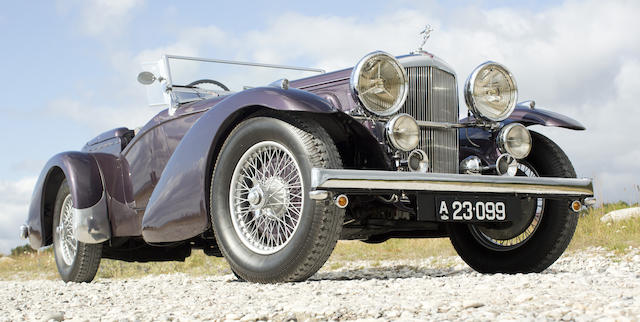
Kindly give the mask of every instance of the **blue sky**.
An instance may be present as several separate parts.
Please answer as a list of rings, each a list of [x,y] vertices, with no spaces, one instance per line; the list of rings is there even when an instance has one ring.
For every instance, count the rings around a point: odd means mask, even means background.
[[[0,162],[0,253],[21,242],[15,238],[18,224],[23,223],[35,179],[48,158],[61,151],[80,149],[85,142],[100,132],[122,125],[132,127],[139,126],[158,111],[146,106],[145,89],[135,82],[140,61],[157,59],[161,53],[168,53],[308,66],[331,69],[351,66],[367,52],[380,49],[399,55],[412,51],[419,42],[418,32],[425,23],[433,24],[435,30],[426,48],[451,63],[458,73],[459,87],[473,67],[487,60],[496,60],[509,67],[518,79],[521,100],[535,99],[539,106],[572,116],[587,125],[587,132],[537,128],[559,143],[571,158],[579,174],[595,178],[599,200],[640,202],[640,192],[633,186],[640,184],[640,152],[635,127],[640,114],[635,106],[640,80],[640,39],[632,32],[640,29],[636,18],[640,13],[640,5],[633,1],[483,1],[463,2],[425,1],[272,1],[255,3],[196,1],[187,5],[172,1],[118,0],[71,0],[41,2],[5,1],[0,12],[0,38],[4,47],[0,54],[0,92],[0,127],[4,133],[4,152]]]

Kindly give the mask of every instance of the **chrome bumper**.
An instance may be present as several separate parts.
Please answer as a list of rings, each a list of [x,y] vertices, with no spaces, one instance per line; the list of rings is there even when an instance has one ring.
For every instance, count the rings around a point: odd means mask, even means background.
[[[573,178],[521,177],[496,176],[490,175],[474,175],[404,172],[368,170],[323,169],[312,168],[311,190],[375,190],[390,191],[394,190],[413,191],[482,193],[525,194],[544,196],[571,197],[588,197],[593,196],[593,185],[591,179],[583,178],[577,179]]]

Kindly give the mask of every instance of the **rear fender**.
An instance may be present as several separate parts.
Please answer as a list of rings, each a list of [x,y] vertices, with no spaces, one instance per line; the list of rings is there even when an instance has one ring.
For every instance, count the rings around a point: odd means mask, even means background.
[[[43,169],[35,186],[30,205],[27,222],[29,231],[29,241],[32,248],[38,248],[52,244],[52,230],[53,214],[57,192],[63,180],[67,180],[73,202],[74,220],[74,226],[76,226],[76,237],[82,242],[100,242],[106,240],[110,234],[108,223],[106,203],[102,177],[97,163],[93,156],[87,153],[77,152],[65,152],[56,155],[49,160]]]
[[[251,114],[261,110],[315,113],[323,114],[338,113],[337,109],[326,100],[314,94],[293,88],[285,89],[274,87],[261,87],[244,91],[224,99],[204,114],[185,135],[169,160],[150,198],[142,220],[142,234],[145,241],[154,243],[179,241],[191,238],[209,229],[208,214],[210,175],[220,147],[231,130],[239,123]]]

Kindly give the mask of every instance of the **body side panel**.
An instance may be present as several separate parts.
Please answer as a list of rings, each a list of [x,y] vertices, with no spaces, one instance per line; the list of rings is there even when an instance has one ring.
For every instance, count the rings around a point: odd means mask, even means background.
[[[105,153],[92,154],[96,160],[101,171],[104,182],[106,203],[111,231],[111,235],[116,237],[121,236],[140,236],[140,225],[142,214],[136,211],[127,200],[131,200],[132,192],[131,182],[128,179],[129,168],[126,160],[120,157]]]

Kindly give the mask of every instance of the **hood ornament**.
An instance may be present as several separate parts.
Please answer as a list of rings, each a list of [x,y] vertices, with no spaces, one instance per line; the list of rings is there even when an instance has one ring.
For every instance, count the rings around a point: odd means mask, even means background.
[[[427,41],[430,37],[430,35],[433,30],[433,29],[430,24],[427,24],[424,28],[419,34],[422,35],[422,41],[419,47],[418,48],[417,52],[421,52],[423,51],[423,47]]]

